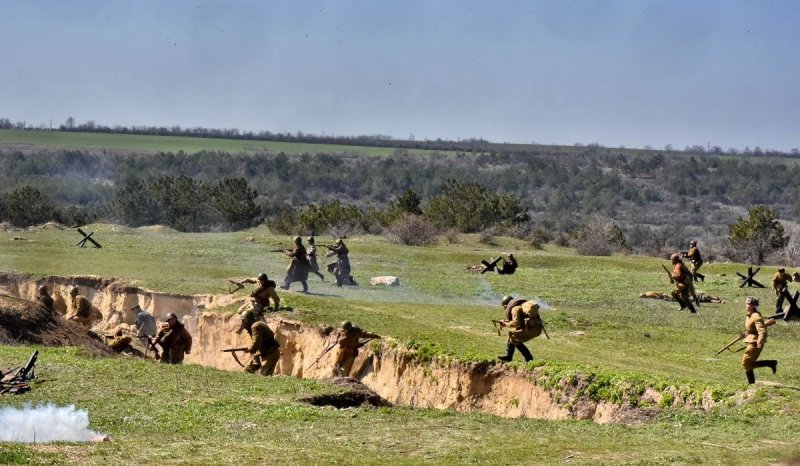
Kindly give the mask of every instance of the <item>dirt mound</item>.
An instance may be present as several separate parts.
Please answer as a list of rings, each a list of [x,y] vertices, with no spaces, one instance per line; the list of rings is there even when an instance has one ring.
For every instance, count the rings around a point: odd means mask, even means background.
[[[38,231],[59,230],[64,230],[68,228],[66,226],[57,222],[51,221],[40,225],[36,226],[29,227],[28,230],[33,231]]]
[[[178,233],[178,231],[174,229],[164,225],[150,225],[146,226],[138,227],[137,230],[143,231],[163,233]]]
[[[353,378],[338,377],[330,380],[332,384],[347,389],[343,393],[326,394],[300,399],[300,401],[306,402],[316,406],[332,406],[338,408],[345,408],[356,407],[368,404],[374,407],[387,407],[392,405],[359,381]]]
[[[113,353],[96,334],[72,322],[64,320],[60,314],[47,311],[37,303],[18,298],[12,297],[7,293],[0,293],[0,344],[38,344],[46,346],[74,346],[83,348],[95,355],[109,355]]]

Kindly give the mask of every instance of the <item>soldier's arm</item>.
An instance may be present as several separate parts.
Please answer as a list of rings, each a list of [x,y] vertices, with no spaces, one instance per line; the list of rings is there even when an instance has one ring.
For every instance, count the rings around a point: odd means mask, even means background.
[[[262,346],[264,336],[262,331],[256,331],[258,332],[253,332],[252,337],[252,342],[248,350],[250,354],[251,353],[256,353]]]
[[[275,312],[276,310],[277,312],[280,308],[280,298],[275,290],[275,287],[270,287],[268,291],[269,296],[273,302]]]
[[[767,335],[766,326],[764,322],[763,318],[758,318],[755,323],[756,329],[758,333],[757,346],[760,348],[762,348]]]
[[[185,343],[186,343],[185,347],[185,352],[186,354],[190,354],[192,347],[193,340],[191,334],[184,328]]]

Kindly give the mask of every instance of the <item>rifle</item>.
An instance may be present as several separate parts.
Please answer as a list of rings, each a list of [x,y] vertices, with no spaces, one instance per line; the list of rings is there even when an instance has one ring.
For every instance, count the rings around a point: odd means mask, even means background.
[[[36,377],[33,374],[33,370],[39,354],[38,350],[35,350],[32,354],[25,366],[19,369],[14,379],[23,380],[30,380]]]
[[[233,294],[244,287],[244,286],[243,282],[238,282],[234,280],[230,279],[228,280],[231,284],[236,286],[237,287],[233,290],[230,284],[229,286],[229,294]]]
[[[359,342],[356,348],[360,348],[364,346],[369,342],[375,339],[377,337],[371,337]]]
[[[245,347],[241,347],[239,348],[234,348],[224,349],[220,351],[223,352],[229,352],[232,356],[235,361],[242,367],[245,367],[245,365],[241,363],[236,354],[238,352],[249,352],[249,348]]]
[[[270,252],[281,252],[281,253],[286,251],[289,249],[271,249],[267,251]]]
[[[497,324],[499,324],[503,321],[497,320],[491,320],[491,321],[497,332],[497,335],[500,336],[501,334],[501,327]]]
[[[663,263],[661,264],[660,264],[667,274],[669,279],[670,283],[674,283],[674,280],[671,273],[666,267]]]
[[[337,345],[339,340],[339,336],[337,335],[336,341],[335,341],[324,350],[312,363],[305,368],[306,370],[312,367],[317,364],[318,361],[326,354]]]
[[[743,333],[727,344],[714,354],[718,355],[724,351],[727,350],[733,345],[746,337],[746,333]],[[768,324],[767,321],[783,316],[784,312],[780,312],[768,317],[765,321],[765,326],[770,326],[775,324],[777,322],[774,320]],[[744,348],[742,348],[734,352],[742,351],[740,350]]]
[[[540,317],[539,321],[542,328],[542,330],[548,340],[550,339],[543,322]]]
[[[152,337],[145,335],[144,335],[139,338],[144,338],[147,343],[146,348],[145,357],[146,357],[147,350],[152,348],[156,360],[160,360],[161,356]]]

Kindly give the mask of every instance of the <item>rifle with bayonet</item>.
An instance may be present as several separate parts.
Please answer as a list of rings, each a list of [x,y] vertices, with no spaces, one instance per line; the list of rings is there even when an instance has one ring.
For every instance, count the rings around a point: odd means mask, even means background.
[[[249,352],[250,350],[249,348],[245,347],[241,347],[239,348],[230,348],[221,350],[221,352],[227,352],[231,354],[233,358],[241,367],[245,367],[245,365],[241,363],[236,354],[238,352]]]
[[[338,334],[336,340],[323,351],[314,361],[305,368],[306,370],[312,367],[317,364],[319,360],[320,360],[330,351],[337,345],[340,338],[340,334],[339,336]]]

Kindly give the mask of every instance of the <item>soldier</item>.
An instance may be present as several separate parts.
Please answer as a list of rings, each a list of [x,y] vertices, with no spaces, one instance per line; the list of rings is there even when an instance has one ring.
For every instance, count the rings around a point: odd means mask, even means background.
[[[275,289],[277,284],[273,281],[268,279],[267,273],[261,273],[255,280],[251,279],[244,279],[241,283],[259,284],[250,294],[251,299],[251,303],[246,306],[253,310],[256,315],[257,320],[262,319],[264,309],[270,309],[270,300],[272,300],[273,306],[271,310],[276,313],[280,308],[280,298]],[[240,309],[243,311],[247,309]]]
[[[267,324],[262,320],[256,321],[256,317],[254,311],[248,310],[241,313],[241,326],[239,331],[246,330],[252,339],[252,343],[247,352],[253,354],[250,360],[245,366],[245,371],[249,373],[258,373],[265,376],[271,376],[280,357],[280,349],[279,344],[275,338],[274,334]]]
[[[324,282],[324,276],[319,270],[318,259],[317,261],[316,253],[315,238],[312,236],[307,239],[309,246],[307,249],[306,255],[309,265],[310,272],[316,274]]]
[[[334,285],[341,287],[343,284],[357,286],[356,282],[351,275],[351,268],[348,255],[349,251],[341,238],[336,240],[335,245],[329,245],[326,247],[330,250],[326,253],[326,257],[336,255],[337,259],[333,272],[336,278],[336,284]]]
[[[349,321],[345,321],[341,323],[339,332],[337,336],[338,350],[334,367],[334,376],[349,377],[354,361],[358,354],[358,349],[364,344],[359,341],[363,338],[376,339],[382,338],[379,335],[365,331],[354,325]]]
[[[307,279],[309,271],[309,267],[306,250],[302,243],[301,237],[297,236],[294,239],[294,248],[290,250],[285,250],[284,254],[292,259],[287,270],[287,274],[281,289],[288,290],[291,283],[300,281],[303,287],[303,292],[308,292]]]
[[[682,262],[679,254],[675,253],[670,256],[671,261],[674,266],[673,271],[671,275],[671,279],[675,286],[671,293],[672,297],[680,304],[680,311],[688,307],[691,313],[697,313],[692,303],[689,299],[690,294],[694,292],[691,273]],[[697,302],[697,296],[693,297]]]
[[[157,333],[157,329],[155,319],[152,315],[144,310],[137,304],[130,308],[132,310],[136,312],[135,323],[135,327],[137,331],[137,336],[154,337]]]
[[[543,331],[543,327],[539,312],[539,306],[536,302],[523,299],[515,299],[511,296],[504,296],[501,302],[505,310],[505,320],[499,322],[500,327],[509,327],[507,347],[507,354],[497,356],[500,361],[511,362],[516,348],[523,356],[526,362],[532,361],[534,358],[524,343],[540,335]]]
[[[777,360],[772,360],[758,361],[758,357],[762,351],[767,340],[767,326],[775,322],[772,318],[766,323],[757,308],[759,302],[757,298],[753,297],[747,297],[745,302],[746,306],[746,316],[745,324],[744,341],[747,345],[742,360],[742,365],[745,370],[747,379],[749,384],[755,383],[754,368],[761,367],[769,367],[775,375],[777,368]]]
[[[776,303],[775,305],[776,313],[781,312],[786,293],[788,293],[788,282],[792,282],[793,280],[792,276],[785,272],[785,268],[780,267],[773,277],[772,283],[772,287],[777,297]]]
[[[689,244],[690,244],[690,248],[686,255],[687,258],[691,260],[692,265],[691,272],[693,276],[694,280],[700,281],[704,281],[704,275],[698,272],[703,263],[701,255],[697,246],[697,240],[691,240]]]
[[[509,253],[507,256],[507,259],[505,259],[501,268],[497,269],[497,273],[502,275],[503,274],[514,274],[516,269],[518,265],[516,260],[513,254]]]
[[[171,312],[165,315],[166,321],[161,327],[155,339],[155,343],[160,345],[163,349],[161,357],[161,362],[169,364],[182,364],[185,354],[190,354],[192,343],[192,337],[183,324],[179,322],[177,316]]]
[[[45,285],[39,286],[37,300],[44,308],[50,312],[54,312],[54,300],[49,294],[47,287]]]
[[[70,306],[65,318],[74,321],[87,328],[91,328],[95,317],[91,304],[87,298],[79,294],[79,291],[77,287],[73,287],[70,291]]]

